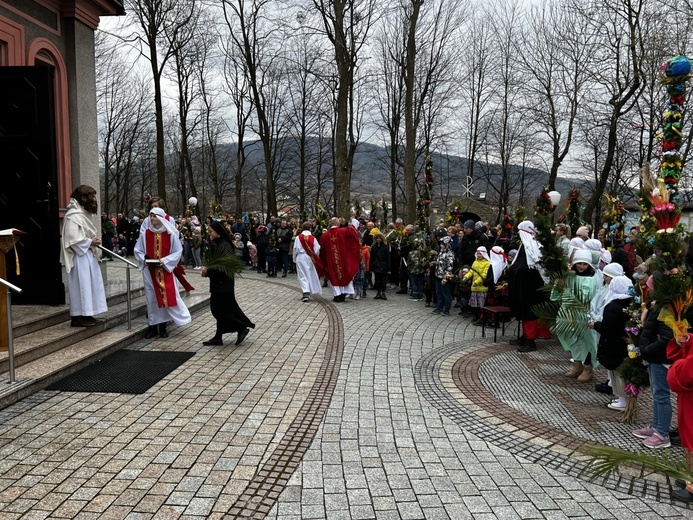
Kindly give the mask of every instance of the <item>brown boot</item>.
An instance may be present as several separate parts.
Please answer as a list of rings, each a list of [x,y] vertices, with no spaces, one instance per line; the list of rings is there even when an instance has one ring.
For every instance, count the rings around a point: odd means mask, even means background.
[[[571,378],[575,378],[579,377],[582,373],[583,371],[583,367],[582,363],[578,362],[574,362],[572,363],[572,367],[566,374],[565,372],[565,376]]]
[[[593,369],[592,365],[585,365],[581,374],[577,377],[577,381],[580,382],[588,382],[592,380],[593,374]]]

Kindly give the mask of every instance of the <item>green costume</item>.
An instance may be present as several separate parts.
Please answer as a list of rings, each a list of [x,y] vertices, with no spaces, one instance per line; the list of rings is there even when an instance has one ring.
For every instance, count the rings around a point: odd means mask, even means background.
[[[570,271],[566,277],[564,290],[561,294],[554,290],[551,299],[560,302],[560,306],[556,320],[555,332],[561,344],[565,350],[570,352],[575,362],[584,362],[588,354],[592,354],[592,365],[597,366],[596,352],[597,348],[597,334],[592,330],[587,328],[587,323],[590,319],[590,305],[597,292],[596,276],[578,276],[574,271]]]

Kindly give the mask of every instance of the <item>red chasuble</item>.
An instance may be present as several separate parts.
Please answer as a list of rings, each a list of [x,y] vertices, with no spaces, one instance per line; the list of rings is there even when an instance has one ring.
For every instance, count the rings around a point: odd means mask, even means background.
[[[359,270],[360,262],[360,244],[358,234],[352,225],[341,228],[331,228],[322,235],[319,242],[321,247],[320,257],[326,272],[326,276],[333,286],[347,286],[353,279]]]
[[[305,235],[302,233],[298,235],[299,239],[302,246],[313,262],[319,277],[326,276],[325,270],[322,262],[320,258],[316,254],[315,256],[314,247],[315,237],[311,235]]]
[[[176,289],[172,273],[169,273],[162,265],[148,265],[154,287],[158,305],[159,308],[172,307],[177,306],[177,298]],[[168,232],[155,233],[148,229],[146,229],[145,236],[146,256],[150,259],[160,259],[169,255],[171,251],[171,236]]]

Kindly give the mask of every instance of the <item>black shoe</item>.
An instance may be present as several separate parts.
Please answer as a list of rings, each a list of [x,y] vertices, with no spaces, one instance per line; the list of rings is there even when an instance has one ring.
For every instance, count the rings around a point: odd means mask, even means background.
[[[223,345],[223,343],[222,339],[218,338],[213,338],[211,339],[203,342],[202,344],[205,346],[218,346]]]
[[[612,386],[608,385],[608,381],[603,383],[597,384],[595,386],[595,390],[600,393],[602,393],[608,395],[612,395],[613,391]]]
[[[97,324],[93,321],[89,320],[88,317],[78,316],[72,317],[70,326],[75,327],[91,327]]]
[[[158,336],[159,332],[158,333],[158,328],[155,324],[154,326],[150,326],[144,336],[145,339],[150,339],[155,337]]]
[[[283,272],[282,277],[283,278],[287,277],[287,273],[285,272]]]
[[[382,299],[382,295],[381,292],[378,291],[376,295],[373,299]]]
[[[398,291],[397,290],[396,294],[408,294],[408,291],[406,289],[402,289]]]
[[[508,341],[510,342],[508,343],[513,346],[523,346],[526,342],[527,341],[524,335],[517,339]]]
[[[159,329],[158,332],[160,337],[163,338],[167,338],[170,336],[169,335],[166,329],[167,328],[167,324],[165,323],[163,323],[159,325]]]
[[[387,300],[386,294],[384,293],[381,294],[381,299],[383,300]]]
[[[672,491],[672,497],[678,500],[686,502],[693,502],[693,493],[691,493],[685,489],[678,489]]]
[[[535,344],[534,340],[526,340],[526,341],[522,346],[518,347],[517,352],[524,353],[535,351],[537,350],[536,344]]]
[[[236,339],[235,345],[239,345],[242,343],[249,333],[249,330],[250,329],[246,328],[238,332],[237,341]]]
[[[678,478],[674,480],[674,485],[677,487],[681,489],[685,489],[686,487],[686,482],[684,479],[680,479]]]
[[[425,307],[431,307],[431,302],[427,301],[425,304]]]

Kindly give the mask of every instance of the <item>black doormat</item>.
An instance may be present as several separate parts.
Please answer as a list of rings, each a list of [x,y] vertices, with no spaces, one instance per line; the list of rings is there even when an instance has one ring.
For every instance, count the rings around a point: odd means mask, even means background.
[[[194,352],[176,352],[133,350],[119,350],[94,364],[86,367],[46,388],[50,390],[81,392],[139,394],[143,393],[194,355]]]

